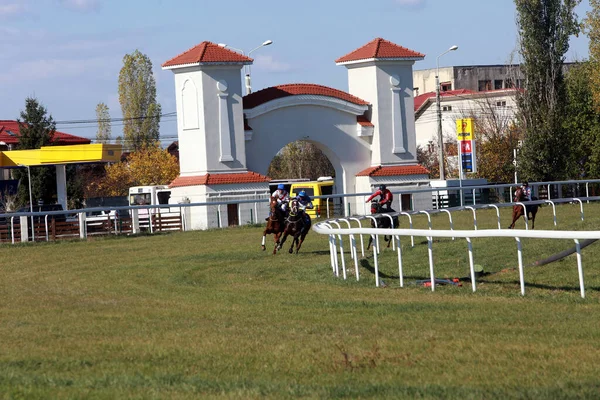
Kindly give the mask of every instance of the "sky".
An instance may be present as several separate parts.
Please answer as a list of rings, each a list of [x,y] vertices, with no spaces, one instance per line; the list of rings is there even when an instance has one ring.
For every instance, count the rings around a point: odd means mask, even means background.
[[[299,2],[274,0],[0,0],[0,120],[16,120],[23,109],[26,97],[36,97],[57,122],[57,130],[93,139],[97,130],[96,124],[82,122],[96,119],[95,108],[100,101],[108,104],[112,118],[122,118],[118,97],[118,77],[124,55],[139,50],[151,59],[157,86],[157,98],[164,114],[175,113],[175,93],[173,72],[160,69],[162,63],[203,41],[222,43],[247,53],[269,39],[274,43],[254,51],[251,56],[255,61],[251,68],[253,91],[285,83],[315,83],[347,91],[347,70],[333,61],[378,37],[427,55],[425,59],[414,64],[414,70],[436,68],[436,57],[453,45],[460,47],[440,58],[440,66],[503,64],[518,61],[516,13],[513,0],[306,0]],[[589,42],[584,35],[572,39],[567,61],[587,59]],[[177,139],[176,116],[167,116],[161,122],[161,141],[164,147]],[[589,9],[589,1],[583,0],[575,11],[581,19]],[[122,134],[122,126],[115,122],[112,127],[112,138]]]

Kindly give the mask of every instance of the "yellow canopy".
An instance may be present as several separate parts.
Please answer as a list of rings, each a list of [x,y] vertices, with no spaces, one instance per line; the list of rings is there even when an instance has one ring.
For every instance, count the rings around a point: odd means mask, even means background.
[[[83,144],[79,145],[57,146],[45,146],[40,149],[28,150],[20,150],[4,151],[0,152],[0,167],[34,166],[76,163],[109,162],[119,162],[122,152],[122,146],[114,144]]]

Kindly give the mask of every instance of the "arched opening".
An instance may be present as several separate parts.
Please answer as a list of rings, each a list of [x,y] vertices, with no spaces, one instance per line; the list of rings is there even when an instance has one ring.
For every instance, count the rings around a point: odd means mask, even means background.
[[[267,175],[273,179],[279,180],[292,179],[301,179],[316,180],[320,177],[328,176],[335,177],[335,168],[329,159],[323,152],[316,143],[306,140],[299,140],[290,143],[285,146],[275,155],[270,164],[267,171]]]

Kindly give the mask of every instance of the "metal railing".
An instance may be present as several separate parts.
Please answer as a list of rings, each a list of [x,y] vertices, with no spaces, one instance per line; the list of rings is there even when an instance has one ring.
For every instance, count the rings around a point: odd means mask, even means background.
[[[593,197],[546,200],[500,204],[478,205],[437,210],[424,210],[413,212],[402,212],[378,214],[389,218],[407,216],[410,220],[410,229],[387,229],[377,228],[376,218],[372,216],[354,216],[346,218],[337,218],[315,223],[312,228],[315,232],[329,236],[330,255],[332,271],[336,277],[340,277],[340,267],[343,278],[347,280],[347,274],[344,245],[344,236],[348,239],[350,258],[354,265],[356,279],[360,280],[356,234],[360,239],[360,247],[363,258],[365,254],[363,235],[371,236],[373,244],[373,251],[375,275],[375,286],[380,286],[378,253],[380,254],[379,235],[391,236],[392,250],[397,252],[400,287],[404,287],[402,248],[400,241],[401,236],[411,237],[411,246],[414,247],[414,237],[426,237],[428,244],[429,270],[431,290],[435,290],[435,274],[432,243],[434,237],[464,238],[467,242],[472,288],[476,292],[476,279],[473,260],[472,238],[491,237],[513,237],[517,244],[517,251],[521,294],[525,295],[525,281],[524,277],[521,238],[570,239],[574,240],[577,254],[577,265],[581,298],[585,297],[584,280],[580,241],[584,239],[600,239],[600,231],[567,231],[529,230],[526,217],[526,230],[501,229],[499,208],[539,204],[551,204],[553,212],[553,223],[557,227],[556,203],[572,203],[580,206],[580,218],[584,220],[583,202],[600,201],[600,196]],[[498,229],[478,230],[476,214],[477,209],[495,209],[497,216]],[[454,230],[451,212],[469,210],[473,213],[474,230]],[[449,230],[432,230],[431,215],[436,213],[447,213],[449,220]],[[412,229],[412,221],[410,215],[423,214],[427,216],[429,229]],[[361,221],[375,221],[372,227],[363,227]],[[352,220],[359,227],[351,227]]]

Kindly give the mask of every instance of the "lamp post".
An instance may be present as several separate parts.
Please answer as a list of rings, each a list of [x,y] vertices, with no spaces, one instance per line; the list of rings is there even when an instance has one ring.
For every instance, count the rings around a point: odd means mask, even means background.
[[[436,104],[437,118],[438,150],[438,157],[440,173],[440,180],[445,180],[444,165],[443,145],[442,124],[442,118],[440,100],[440,93],[439,70],[439,58],[445,54],[451,51],[457,50],[458,46],[454,45],[437,57],[436,62],[436,74],[435,78],[436,92]]]
[[[244,66],[245,74],[245,80],[246,94],[252,93],[251,85],[250,72],[250,66]],[[266,40],[260,45],[251,50],[247,54],[249,57],[251,53],[260,48],[266,46],[270,45],[274,42],[271,40]],[[233,50],[237,51],[245,55],[244,51],[239,49],[234,48],[223,43],[219,43],[218,46],[224,48],[229,48]]]

